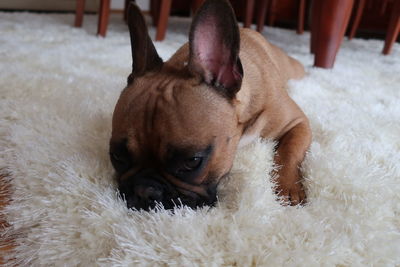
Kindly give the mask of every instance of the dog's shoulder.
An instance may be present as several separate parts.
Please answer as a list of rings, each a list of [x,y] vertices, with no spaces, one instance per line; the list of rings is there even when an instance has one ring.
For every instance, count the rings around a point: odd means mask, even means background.
[[[250,65],[258,65],[259,68],[263,69],[267,69],[270,71],[276,70],[280,75],[285,74],[282,80],[294,79],[298,79],[304,76],[305,73],[302,64],[295,59],[286,54],[287,53],[277,46],[268,41],[265,36],[258,32],[250,29],[242,28],[240,31],[241,44],[240,53],[240,58],[248,58],[251,63]]]

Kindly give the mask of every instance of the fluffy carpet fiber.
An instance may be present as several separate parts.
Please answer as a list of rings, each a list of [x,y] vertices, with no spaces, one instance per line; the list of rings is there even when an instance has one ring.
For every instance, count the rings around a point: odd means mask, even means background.
[[[379,54],[384,42],[373,40],[344,41],[333,70],[312,68],[312,57],[309,53],[309,34],[298,36],[292,31],[267,28],[263,35],[306,65],[308,76],[301,81],[290,83],[289,92],[310,118],[314,140],[303,166],[309,203],[303,207],[285,207],[276,202],[271,189],[270,172],[273,167],[274,142],[270,141],[257,142],[239,151],[231,174],[219,188],[219,202],[216,208],[195,211],[185,208],[177,209],[173,214],[164,210],[153,212],[129,211],[116,192],[113,170],[108,158],[108,146],[113,108],[126,80],[131,64],[129,36],[126,26],[119,18],[112,19],[107,38],[95,37],[96,16],[85,16],[84,29],[72,28],[73,15],[13,13],[0,13],[0,169],[11,185],[12,202],[2,212],[11,226],[1,231],[3,241],[11,237],[15,239],[16,247],[13,254],[5,255],[21,266],[135,266],[196,266],[395,266],[400,264],[400,45],[396,44],[390,57]],[[166,41],[155,44],[161,56],[166,59],[187,40],[188,20],[172,19]]]

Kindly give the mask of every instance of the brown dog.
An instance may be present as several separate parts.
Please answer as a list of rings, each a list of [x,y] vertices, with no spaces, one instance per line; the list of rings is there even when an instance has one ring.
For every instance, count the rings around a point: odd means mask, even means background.
[[[305,196],[298,168],[310,144],[311,134],[307,118],[285,91],[288,79],[302,77],[305,71],[300,63],[287,55],[280,49],[267,42],[261,34],[251,30],[239,29],[232,9],[226,0],[207,0],[195,16],[190,32],[189,43],[184,45],[165,63],[160,59],[148,34],[144,19],[136,5],[130,5],[128,22],[130,31],[133,63],[127,86],[121,94],[113,115],[110,157],[118,176],[119,190],[126,200],[128,207],[147,210],[161,202],[166,209],[182,204],[192,207],[215,204],[216,198],[216,188],[221,178],[230,171],[237,148],[245,145],[260,137],[277,139],[279,143],[275,160],[281,167],[278,171],[278,194],[284,197],[292,204],[304,202]]]

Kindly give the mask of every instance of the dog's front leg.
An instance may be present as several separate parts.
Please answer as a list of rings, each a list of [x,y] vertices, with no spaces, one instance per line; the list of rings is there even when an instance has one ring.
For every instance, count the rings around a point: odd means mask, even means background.
[[[275,158],[275,162],[278,166],[276,179],[277,179],[276,191],[279,196],[283,197],[288,204],[295,205],[305,202],[306,196],[302,183],[302,176],[300,172],[299,167],[303,160],[311,142],[311,132],[308,121],[305,119],[298,123],[289,130],[280,138]]]

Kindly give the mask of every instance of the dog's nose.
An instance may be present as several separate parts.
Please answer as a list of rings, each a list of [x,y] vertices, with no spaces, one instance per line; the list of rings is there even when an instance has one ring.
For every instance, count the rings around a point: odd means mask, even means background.
[[[157,203],[164,205],[165,199],[169,192],[166,187],[166,184],[162,182],[163,177],[154,170],[150,169],[144,169],[128,179],[123,180],[119,185],[119,190],[123,198],[125,198],[128,208],[132,208],[139,209],[148,210],[152,209],[156,207]]]
[[[134,190],[136,196],[142,200],[142,202],[148,202],[146,203],[157,202],[161,202],[163,198],[163,193],[162,188],[152,187],[154,186],[137,185]]]

